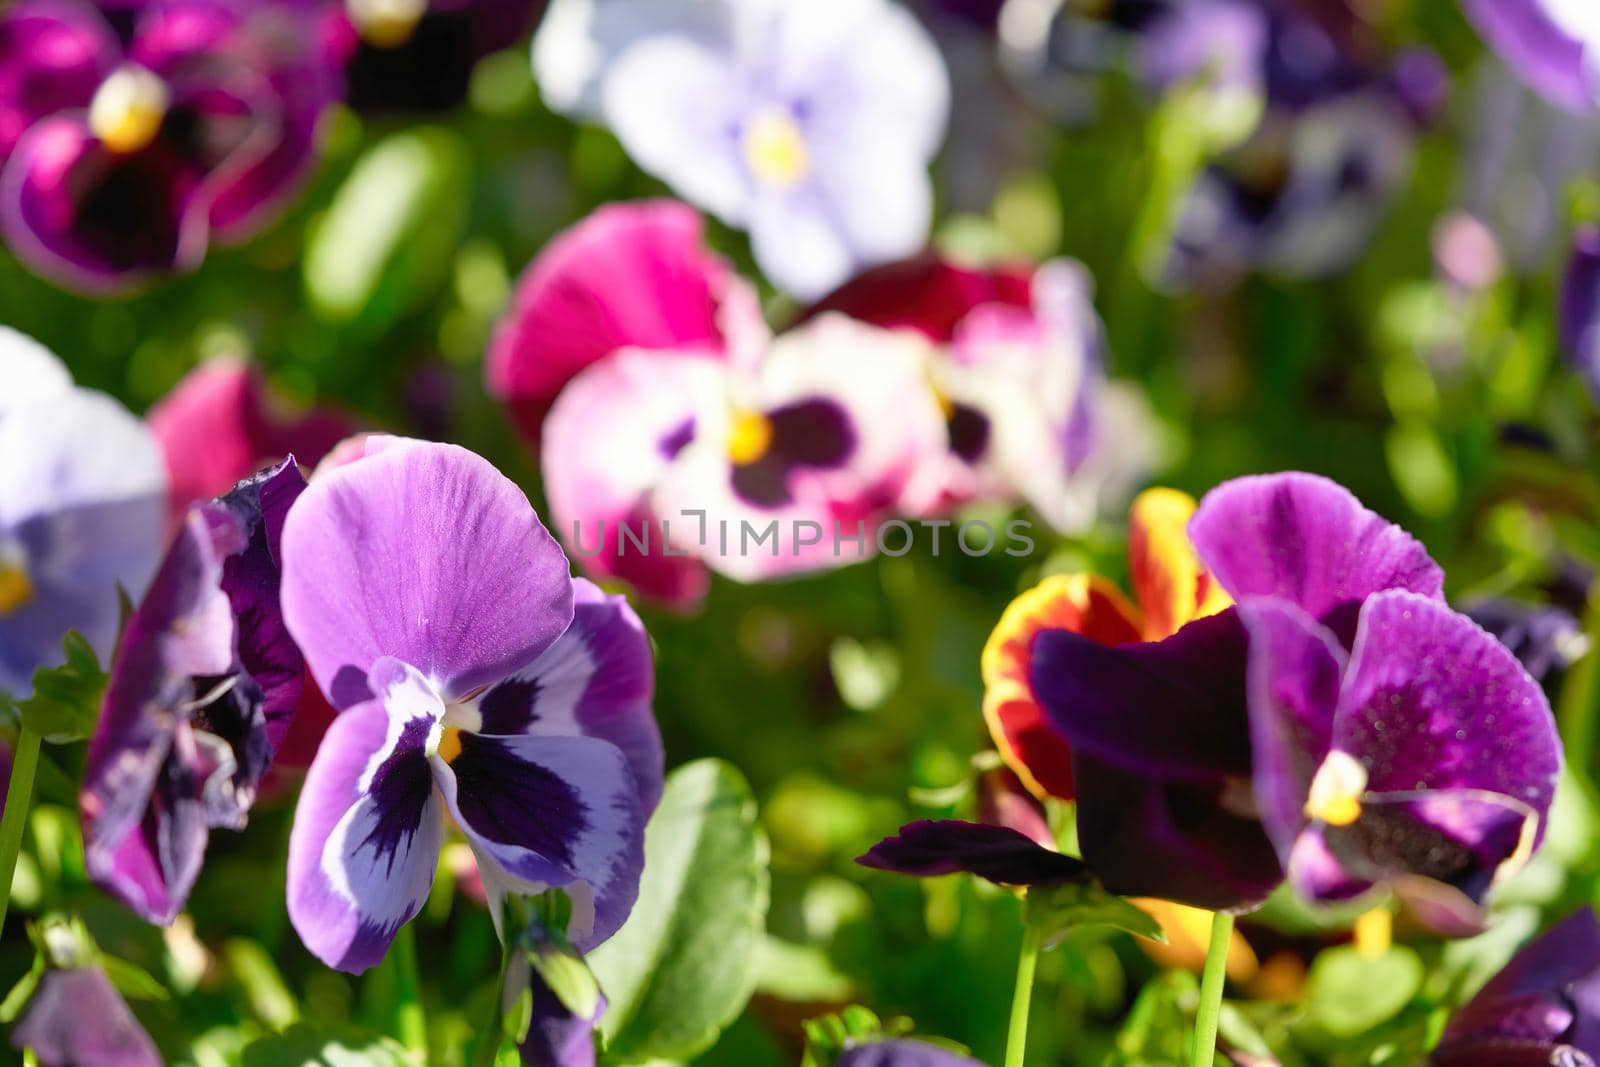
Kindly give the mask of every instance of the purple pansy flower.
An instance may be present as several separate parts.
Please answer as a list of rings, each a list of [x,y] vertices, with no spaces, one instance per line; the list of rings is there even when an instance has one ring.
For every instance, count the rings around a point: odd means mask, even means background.
[[[290,4],[241,0],[175,0],[142,6],[126,18],[132,29],[124,41],[91,5],[77,0],[22,0],[0,16],[0,223],[11,249],[33,269],[64,284],[92,292],[123,288],[149,273],[192,269],[203,257],[209,240],[238,241],[259,229],[300,182],[314,160],[316,124],[337,89],[315,43],[310,14]]]
[[[535,69],[548,102],[562,111],[601,116],[637,162],[691,201],[751,235],[755,256],[770,279],[802,298],[815,298],[865,267],[917,252],[928,236],[933,194],[926,170],[943,136],[949,105],[949,80],[936,45],[910,12],[887,0],[832,0],[795,4],[774,0],[557,0],[534,42]]]
[[[198,875],[211,827],[242,829],[261,780],[299,702],[304,664],[285,627],[278,605],[280,536],[288,510],[306,484],[293,460],[239,485],[228,496],[190,508],[145,598],[129,620],[114,661],[103,711],[90,746],[81,800],[86,862],[92,879],[149,921],[166,924],[182,909]]]
[[[1572,110],[1591,110],[1600,102],[1600,8],[1586,0],[1462,0],[1462,8],[1491,47],[1525,82],[1554,103]]]
[[[157,443],[147,428],[109,396],[74,387],[70,375],[53,354],[22,334],[0,326],[0,462],[0,690],[20,699],[31,694],[33,671],[62,663],[62,639],[73,629],[86,638],[103,662],[111,654],[119,621],[119,587],[135,598],[143,593],[160,559],[165,528],[164,505],[168,482]]]
[[[283,538],[285,618],[322,692],[340,710],[307,774],[289,844],[288,903],[291,920],[310,950],[331,966],[357,973],[381,959],[396,931],[418,911],[432,883],[447,817],[464,833],[475,855],[498,924],[501,895],[561,887],[573,901],[572,942],[586,950],[618,929],[633,904],[642,863],[642,827],[660,785],[660,745],[650,709],[651,669],[646,637],[625,605],[569,578],[567,561],[520,491],[480,457],[458,447],[372,436],[362,456],[319,477],[290,511]]]
[[[535,958],[569,956],[567,963],[585,966],[567,946],[559,945],[538,927],[529,927],[525,943],[511,952],[502,988],[502,1016],[508,1019],[520,1017],[525,996],[528,1008],[527,1029],[517,1042],[523,1063],[540,1067],[595,1067],[597,1060],[595,1032],[609,1002],[594,984],[583,990],[575,985],[566,992],[576,1003],[569,1004],[547,983]]]
[[[1570,915],[1523,948],[1500,973],[1488,982],[1451,1020],[1429,1059],[1435,1067],[1589,1067],[1600,1061],[1600,923],[1590,907]]]
[[[851,1042],[836,1061],[836,1067],[985,1067],[980,1062],[944,1047],[925,1042],[902,1038],[864,1042]]]
[[[12,1048],[31,1051],[42,1067],[161,1067],[162,1059],[149,1036],[100,966],[89,962],[79,966],[46,970],[11,1036]]]
[[[1586,225],[1579,228],[1573,239],[1573,247],[1562,284],[1560,308],[1560,338],[1563,352],[1568,362],[1582,377],[1592,396],[1600,400],[1600,229]]]
[[[998,885],[1017,887],[1045,886],[1086,879],[1089,871],[1083,862],[1044,846],[1026,834],[1010,827],[954,820],[924,820],[907,824],[896,834],[879,842],[855,861],[867,867],[920,877],[967,873]]]

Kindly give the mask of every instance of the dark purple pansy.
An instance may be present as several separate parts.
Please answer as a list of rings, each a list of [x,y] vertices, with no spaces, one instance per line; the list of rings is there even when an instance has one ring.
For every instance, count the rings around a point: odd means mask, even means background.
[[[979,1061],[937,1045],[910,1039],[891,1039],[861,1043],[853,1043],[841,1053],[836,1062],[836,1067],[985,1067]]]
[[[292,459],[275,469],[241,483],[224,498],[190,508],[144,600],[130,618],[115,655],[103,711],[90,747],[81,801],[86,860],[91,878],[150,922],[170,922],[182,908],[198,874],[210,828],[242,829],[261,779],[299,701],[304,667],[279,611],[279,539],[287,511],[306,483]]]
[[[149,273],[189,270],[199,263],[211,238],[238,241],[258,230],[297,187],[315,158],[315,127],[337,88],[317,47],[310,14],[291,4],[257,0],[171,0],[119,14],[122,36],[89,5],[75,0],[25,0],[0,15],[0,227],[13,251],[33,269],[61,283],[92,292],[123,288]]]
[[[540,943],[535,943],[511,953],[502,990],[502,1012],[507,1018],[514,1017],[522,1010],[520,1004],[525,994],[529,995],[528,1029],[517,1044],[523,1063],[537,1067],[595,1067],[597,1060],[595,1031],[608,1006],[606,997],[593,988],[593,1002],[574,1009],[544,980],[531,955],[544,951],[562,951]]]
[[[465,98],[473,69],[480,58],[518,43],[533,29],[544,12],[545,0],[350,0],[329,5],[329,24],[324,31],[332,52],[344,69],[348,102],[359,110],[371,112],[434,112],[453,108]]]
[[[1488,982],[1451,1020],[1430,1058],[1434,1067],[1589,1067],[1600,1061],[1600,924],[1591,908],[1584,908],[1559,923],[1523,948],[1499,974]]]
[[[42,975],[27,1008],[10,1035],[12,1048],[29,1050],[43,1067],[159,1067],[163,1062],[155,1046],[103,970],[94,964],[64,969],[49,969]]]
[[[1560,338],[1564,354],[1569,364],[1581,374],[1592,396],[1600,399],[1600,229],[1584,225],[1574,236],[1573,248],[1562,284],[1560,310]]]
[[[856,860],[862,866],[920,877],[968,873],[999,885],[1022,887],[1058,884],[1087,878],[1089,872],[1083,862],[1047,848],[1020,832],[1006,827],[955,820],[925,820],[907,824],[895,835],[885,839]]]

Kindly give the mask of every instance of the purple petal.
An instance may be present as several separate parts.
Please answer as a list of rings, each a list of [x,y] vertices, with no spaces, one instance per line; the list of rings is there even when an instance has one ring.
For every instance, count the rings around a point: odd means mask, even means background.
[[[1128,773],[1080,754],[1073,763],[1077,794],[1079,839],[1085,860],[1109,891],[1122,895],[1158,897],[1212,910],[1258,906],[1284,878],[1275,849],[1241,798],[1247,791],[1242,781],[1206,787],[1164,783],[1140,774]]]
[[[482,718],[481,733],[490,735],[587,736],[611,742],[626,755],[645,812],[653,811],[662,793],[664,753],[653,709],[654,667],[649,640],[643,626],[623,596],[606,594],[591,582],[578,578],[574,583],[574,621],[567,631],[535,661],[485,692],[475,703]]]
[[[1441,599],[1443,574],[1417,540],[1362,505],[1350,492],[1331,480],[1301,472],[1239,478],[1219,486],[1205,496],[1189,525],[1189,534],[1202,561],[1222,587],[1238,601],[1250,596],[1273,596],[1287,599],[1315,618],[1329,623],[1328,616],[1383,589],[1403,589]],[[1330,624],[1340,632],[1343,615]]]
[[[575,1015],[549,987],[528,963],[525,955],[519,953],[514,966],[523,968],[521,982],[532,991],[531,1018],[526,1036],[519,1047],[524,1063],[544,1065],[548,1067],[596,1067],[595,1031],[608,1006],[606,998],[600,995],[595,1014],[590,1019]],[[508,985],[507,993],[521,993]],[[508,1010],[512,1006],[508,995]]]
[[[434,718],[405,715],[405,700],[416,698],[404,672],[385,660],[382,681],[394,683],[389,707],[377,700],[347,709],[333,721],[307,774],[290,837],[287,877],[289,917],[307,948],[330,967],[358,974],[382,959],[396,931],[419,911],[430,890],[442,840],[443,821],[425,751]]]
[[[1431,789],[1485,790],[1505,795],[1530,808],[1539,817],[1541,834],[1562,760],[1551,711],[1544,694],[1507,649],[1469,619],[1437,601],[1402,591],[1373,596],[1362,610],[1360,628],[1347,673],[1333,744],[1359,758],[1369,771],[1368,791],[1378,793]]]
[[[1552,102],[1575,111],[1587,111],[1595,106],[1599,89],[1590,52],[1600,42],[1577,33],[1576,27],[1563,25],[1552,12],[1550,0],[1462,0],[1463,9],[1489,45],[1521,78]],[[1581,5],[1563,4],[1571,13],[1565,19],[1573,22]]]
[[[1592,395],[1600,398],[1600,230],[1586,225],[1577,231],[1562,283],[1560,306],[1560,339],[1567,362],[1582,375]]]
[[[1238,609],[1250,636],[1249,669],[1249,702],[1254,789],[1262,822],[1288,863],[1288,853],[1306,821],[1303,810],[1313,779],[1332,745],[1332,732],[1346,655],[1333,634],[1288,601],[1254,597]]]
[[[1075,751],[1141,774],[1200,782],[1216,782],[1227,776],[1246,777],[1250,774],[1250,751],[1244,689],[1247,638],[1235,611],[1193,621],[1167,640],[1111,647],[1065,630],[1045,630],[1034,638],[1031,680],[1036,697]]]
[[[420,669],[448,699],[502,679],[533,660],[558,638],[572,620],[572,587],[565,558],[521,491],[482,458],[455,446],[383,438],[368,444],[367,455],[316,480],[292,508],[283,531],[284,577],[282,595],[284,617],[323,692],[340,708],[359,698],[361,680],[381,656],[393,656]]]
[[[1086,877],[1088,868],[1080,861],[1041,846],[1018,831],[1004,827],[953,820],[932,820],[909,823],[895,835],[884,839],[855,861],[863,866],[921,877],[966,872],[997,884],[1012,886],[1048,885]]]
[[[7,158],[25,131],[37,120],[63,110],[87,107],[101,81],[114,69],[120,54],[119,42],[94,6],[69,0],[23,0],[10,6],[0,20],[0,160]]]
[[[844,1051],[837,1061],[837,1067],[985,1067],[978,1061],[936,1045],[909,1039],[895,1039],[855,1045]]]
[[[492,915],[499,913],[499,895],[509,891],[532,893],[551,886],[564,889],[573,900],[573,915],[568,934],[574,945],[586,952],[619,929],[634,904],[643,863],[643,814],[624,755],[613,744],[587,737],[492,737],[461,732],[458,751],[447,755],[443,745],[432,766],[452,816],[468,837],[479,860]]]
[[[159,1067],[163,1063],[156,1047],[102,969],[96,967],[46,971],[11,1035],[12,1048],[30,1050],[45,1067],[69,1067],[88,1064],[97,1067]]]

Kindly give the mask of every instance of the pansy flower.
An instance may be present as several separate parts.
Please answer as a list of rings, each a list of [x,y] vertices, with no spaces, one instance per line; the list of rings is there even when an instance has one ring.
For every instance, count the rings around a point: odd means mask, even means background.
[[[343,67],[347,103],[364,112],[438,112],[453,108],[464,101],[476,63],[486,55],[512,46],[529,34],[545,8],[545,0],[337,0],[329,5],[328,24],[323,29],[330,51]]]
[[[209,239],[236,242],[259,230],[298,186],[314,160],[316,124],[336,89],[311,33],[310,15],[291,4],[183,0],[147,5],[132,13],[126,41],[91,5],[74,0],[23,0],[0,15],[0,116],[6,119],[0,131],[0,226],[11,249],[33,269],[63,284],[89,291],[120,289],[151,273],[192,269],[203,258]]]
[[[1555,104],[1576,111],[1592,110],[1600,101],[1600,9],[1584,0],[1462,0],[1462,7],[1491,48],[1525,82]]]
[[[294,461],[246,481],[217,501],[190,508],[149,590],[129,620],[115,657],[102,713],[90,746],[80,803],[87,865],[91,878],[147,920],[167,924],[180,912],[198,875],[211,828],[243,829],[263,775],[299,703],[304,666],[279,610],[280,537],[287,512],[306,484]]]
[[[1026,311],[1033,307],[1033,269],[1027,265],[1004,263],[986,267],[966,266],[931,251],[866,270],[809,307],[804,318],[834,311],[881,327],[915,329],[937,343],[950,343],[963,320],[978,307],[1000,305]]]
[[[942,1046],[906,1038],[895,1038],[875,1041],[850,1041],[836,1061],[836,1067],[985,1067],[980,1062]]]
[[[316,478],[291,511],[283,532],[284,617],[325,697],[340,710],[309,770],[291,833],[288,870],[289,917],[310,951],[332,967],[359,973],[382,958],[395,932],[420,909],[434,877],[447,820],[463,831],[477,859],[497,923],[501,895],[562,888],[573,901],[570,940],[584,951],[616,931],[632,907],[642,863],[642,828],[660,783],[660,744],[650,709],[651,667],[646,637],[624,605],[570,579],[567,561],[521,492],[482,458],[455,446],[370,436],[363,456]]]
[[[86,638],[103,661],[111,654],[120,617],[119,590],[140,597],[159,563],[164,535],[167,481],[158,446],[145,426],[109,396],[74,387],[66,369],[48,350],[15,331],[0,326],[0,457],[0,601],[0,689],[19,699],[31,694],[33,671],[62,663],[62,639],[74,629]]]
[[[1573,246],[1562,282],[1560,306],[1560,338],[1562,350],[1569,365],[1580,374],[1592,397],[1600,399],[1600,229],[1583,225],[1574,235]]]
[[[609,203],[552,240],[521,276],[510,307],[497,326],[485,360],[488,391],[505,405],[530,442],[536,447],[543,418],[562,386],[586,367],[624,348],[722,354],[766,338],[755,289],[705,245],[703,220],[693,209],[672,200]]]
[[[708,5],[679,0],[557,0],[535,40],[535,71],[553,106],[582,114],[587,96],[636,162],[689,200],[751,236],[755,257],[770,279],[803,299],[818,297],[862,268],[912,254],[927,240],[933,194],[926,170],[943,136],[949,105],[949,81],[936,45],[910,12],[887,0],[792,4],[768,0],[719,0]]]
[[[352,419],[333,409],[295,410],[274,391],[257,368],[240,359],[224,357],[208,361],[191,372],[147,413],[147,423],[161,446],[169,475],[173,511],[179,514],[192,503],[217,496],[265,466],[276,463],[291,455],[309,471],[356,428]]]
[[[85,964],[46,970],[11,1034],[11,1047],[30,1052],[41,1067],[80,1067],[91,1063],[99,1067],[161,1067],[163,1060],[150,1037],[99,964]]]
[[[1591,1067],[1600,1060],[1600,925],[1592,909],[1585,907],[1560,922],[1526,946],[1452,1018],[1429,1058],[1434,1067]]]

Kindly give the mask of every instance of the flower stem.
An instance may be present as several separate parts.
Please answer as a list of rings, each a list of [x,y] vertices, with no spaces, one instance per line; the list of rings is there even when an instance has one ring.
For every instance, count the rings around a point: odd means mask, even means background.
[[[1557,699],[1556,710],[1559,732],[1565,743],[1567,762],[1578,781],[1589,781],[1600,712],[1600,649],[1600,597],[1591,596],[1583,622],[1584,632],[1589,644],[1588,651],[1569,668]]]
[[[13,879],[31,802],[35,775],[40,753],[41,736],[22,724],[17,740],[9,785],[6,792],[4,812],[0,819],[0,930],[2,930],[8,908]]]
[[[1210,1067],[1214,1064],[1219,1015],[1226,976],[1227,962],[1234,923],[1233,914],[1218,911],[1213,916],[1210,942],[1203,972],[1195,1031],[1192,1059],[1193,1067]]]
[[[1026,921],[1018,961],[1013,1002],[1008,1033],[1005,1067],[1024,1067],[1028,1022],[1038,955],[1041,947],[1042,934],[1038,924]]]
[[[427,1033],[424,1009],[421,1001],[414,928],[414,923],[406,923],[400,928],[393,942],[391,950],[395,965],[396,1027],[398,1040],[408,1049],[427,1055]]]

